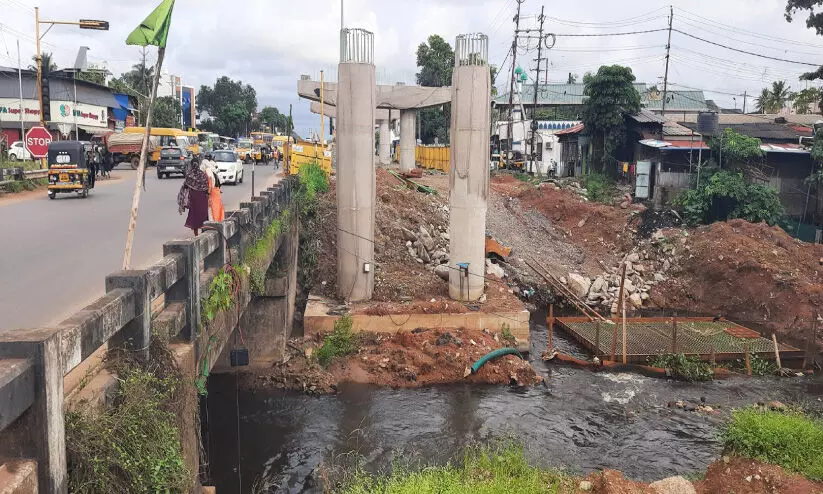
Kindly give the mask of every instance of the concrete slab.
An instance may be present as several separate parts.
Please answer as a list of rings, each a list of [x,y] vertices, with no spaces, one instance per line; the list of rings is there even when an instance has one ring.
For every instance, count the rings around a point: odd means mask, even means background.
[[[529,342],[529,323],[530,313],[524,309],[520,311],[493,313],[474,312],[443,314],[403,314],[379,316],[360,314],[352,315],[353,330],[381,333],[395,333],[401,331],[411,331],[417,328],[459,328],[500,331],[505,325],[519,341]],[[340,315],[328,314],[329,310],[339,304],[327,299],[313,296],[308,301],[304,318],[304,330],[306,336],[314,334],[331,332]]]

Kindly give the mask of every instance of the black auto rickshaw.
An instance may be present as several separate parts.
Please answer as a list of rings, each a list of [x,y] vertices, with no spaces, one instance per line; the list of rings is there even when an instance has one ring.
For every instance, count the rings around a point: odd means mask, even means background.
[[[84,198],[88,196],[89,190],[94,187],[94,179],[91,168],[91,158],[87,143],[79,141],[54,141],[48,145],[48,195],[50,199],[54,199],[57,193],[75,193]]]

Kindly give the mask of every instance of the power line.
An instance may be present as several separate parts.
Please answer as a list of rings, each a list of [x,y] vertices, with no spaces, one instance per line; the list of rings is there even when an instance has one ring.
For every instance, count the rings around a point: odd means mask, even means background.
[[[604,23],[567,20],[562,19],[550,16],[546,16],[546,18],[559,23],[565,23],[578,25],[599,26],[597,25],[608,26],[614,26],[618,24],[629,23],[633,22],[637,23],[641,23],[643,19],[647,18],[661,10],[665,9],[665,7],[661,7],[640,15],[610,22],[602,22]],[[656,17],[660,19],[660,16]]]
[[[623,36],[668,31],[668,28],[661,28],[657,29],[653,29],[636,31],[625,32],[605,33],[566,33],[560,34],[554,33],[553,35],[557,37],[600,37]]]
[[[672,30],[686,36],[706,43],[733,51],[758,57],[772,60],[801,65],[817,67],[821,67],[821,64],[810,63],[792,60],[760,54],[753,52],[732,47],[705,39],[678,29],[674,29]]]
[[[730,36],[727,34],[709,29],[703,26],[680,19],[678,22],[686,25],[692,28],[705,31],[714,35],[729,39],[739,43],[749,44],[750,45],[777,51],[788,52],[790,49],[782,47],[778,47],[761,43],[757,43],[752,41],[748,41]],[[792,54],[819,55],[820,51],[813,52],[799,51],[791,49]]]

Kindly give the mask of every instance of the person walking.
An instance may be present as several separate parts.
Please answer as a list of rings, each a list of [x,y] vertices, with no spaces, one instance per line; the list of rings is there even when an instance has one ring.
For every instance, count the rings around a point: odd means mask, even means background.
[[[213,159],[212,153],[206,153],[204,162],[201,167],[206,173],[209,180],[209,208],[211,212],[212,221],[217,222],[222,222],[225,218],[225,213],[222,198],[221,182],[217,173],[216,163]]]
[[[209,196],[209,180],[207,174],[201,168],[197,161],[192,161],[186,169],[184,182],[178,195],[178,212],[182,215],[185,210],[188,210],[185,226],[193,230],[195,236],[197,236],[204,223],[208,220]]]

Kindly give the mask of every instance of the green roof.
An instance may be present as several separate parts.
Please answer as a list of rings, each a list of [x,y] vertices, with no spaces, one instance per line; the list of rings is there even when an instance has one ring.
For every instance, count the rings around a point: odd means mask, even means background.
[[[539,84],[537,106],[546,106],[583,105],[583,98],[584,84],[579,83],[575,84]],[[675,91],[669,90],[667,96],[666,111],[689,111],[708,110],[703,91]],[[635,83],[634,87],[640,93],[643,107],[652,110],[660,110],[662,106],[662,91],[649,91],[645,83]],[[529,106],[533,104],[534,98],[534,84],[523,85],[522,94],[522,101],[524,105]],[[509,94],[505,93],[494,98],[494,102],[499,105],[509,105]]]

